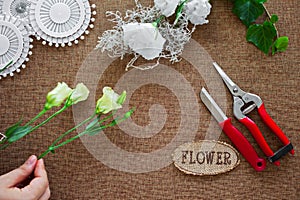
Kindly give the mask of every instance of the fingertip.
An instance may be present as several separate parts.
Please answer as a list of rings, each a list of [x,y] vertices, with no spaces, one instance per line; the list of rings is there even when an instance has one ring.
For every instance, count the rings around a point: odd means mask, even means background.
[[[44,161],[43,159],[39,159],[37,162],[36,167],[34,172],[35,174],[35,176],[40,176],[38,177],[46,176],[45,165],[44,166]]]
[[[25,163],[26,165],[30,166],[34,166],[35,165],[37,161],[37,157],[35,155],[31,155],[27,160]]]

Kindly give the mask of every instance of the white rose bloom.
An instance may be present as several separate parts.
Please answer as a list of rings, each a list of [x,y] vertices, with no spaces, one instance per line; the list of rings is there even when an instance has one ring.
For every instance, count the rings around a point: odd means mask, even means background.
[[[67,84],[63,82],[64,83],[58,83],[57,87],[55,88],[47,94],[45,107],[47,110],[50,109],[55,106],[60,106],[65,100],[65,99],[69,97],[69,96],[72,92],[73,91]]]
[[[89,94],[89,90],[88,89],[83,83],[80,83],[76,85],[76,87],[72,93],[70,98],[69,100],[72,105],[75,104],[77,104],[79,102],[84,101],[88,98]]]
[[[148,60],[151,60],[155,58],[159,57],[160,53],[162,52],[165,41],[166,41],[162,36],[155,26],[151,23],[130,23],[122,26],[124,34],[124,43],[129,46],[132,50]]]
[[[192,24],[199,25],[205,24],[209,22],[206,18],[210,13],[212,7],[208,0],[192,0],[188,2],[185,7],[185,11],[188,17]]]
[[[161,12],[161,13],[167,17],[168,17],[174,14],[178,5],[181,0],[154,0],[155,5]]]

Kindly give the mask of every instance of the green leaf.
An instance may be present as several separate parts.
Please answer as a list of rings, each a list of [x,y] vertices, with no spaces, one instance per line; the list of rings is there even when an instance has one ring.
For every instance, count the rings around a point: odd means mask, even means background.
[[[274,38],[276,35],[276,30],[274,26],[271,22],[267,21],[266,21],[262,24],[255,24],[250,26],[247,32],[246,38],[248,42],[251,42],[256,46],[262,51],[266,54],[268,54],[273,43]]]
[[[91,129],[87,132],[88,135],[93,136],[99,133],[103,130],[105,126],[101,126],[99,125]]]
[[[97,119],[96,117],[91,123],[86,126],[85,130],[87,130],[88,132],[88,130],[93,128],[95,125],[99,124],[98,120],[99,121],[98,117]]]
[[[287,47],[288,47],[289,39],[287,36],[283,36],[278,38],[277,39],[274,43],[272,52],[273,56],[276,52],[282,52],[286,51]]]
[[[270,22],[274,24],[275,23],[278,21],[278,16],[274,14],[271,16]]]
[[[5,131],[5,135],[7,138],[11,137],[11,136],[15,131],[18,127],[20,127],[21,122],[22,124],[22,120],[19,120],[18,122],[11,126]]]
[[[263,3],[267,1],[265,0],[235,0],[234,2],[233,13],[237,15],[244,24],[248,27],[260,16],[264,13],[264,10]]]
[[[12,133],[11,137],[8,138],[8,142],[10,142],[11,143],[16,141],[20,139],[26,135],[30,131],[32,127],[30,126],[21,126],[19,127]]]

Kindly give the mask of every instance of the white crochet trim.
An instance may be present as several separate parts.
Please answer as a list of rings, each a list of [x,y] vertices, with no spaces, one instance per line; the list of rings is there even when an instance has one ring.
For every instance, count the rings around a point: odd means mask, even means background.
[[[9,15],[0,15],[0,45],[1,43],[0,50],[0,67],[3,71],[0,74],[0,78],[10,76],[14,76],[15,70],[18,74],[20,72],[20,68],[24,68],[27,66],[23,63],[29,61],[28,56],[33,54],[30,49],[34,47],[30,44],[32,40],[29,36],[29,32],[21,21],[14,17]],[[5,69],[3,68],[12,61],[12,64]]]

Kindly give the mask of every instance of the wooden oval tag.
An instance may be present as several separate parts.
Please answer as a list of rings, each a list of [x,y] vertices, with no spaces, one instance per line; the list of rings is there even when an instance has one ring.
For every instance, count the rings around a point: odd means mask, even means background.
[[[200,175],[215,175],[227,172],[233,170],[240,163],[239,154],[235,148],[228,144],[222,142],[216,141],[201,141],[193,143],[186,143],[180,146],[174,151],[173,156],[174,165],[180,170],[187,174]]]

